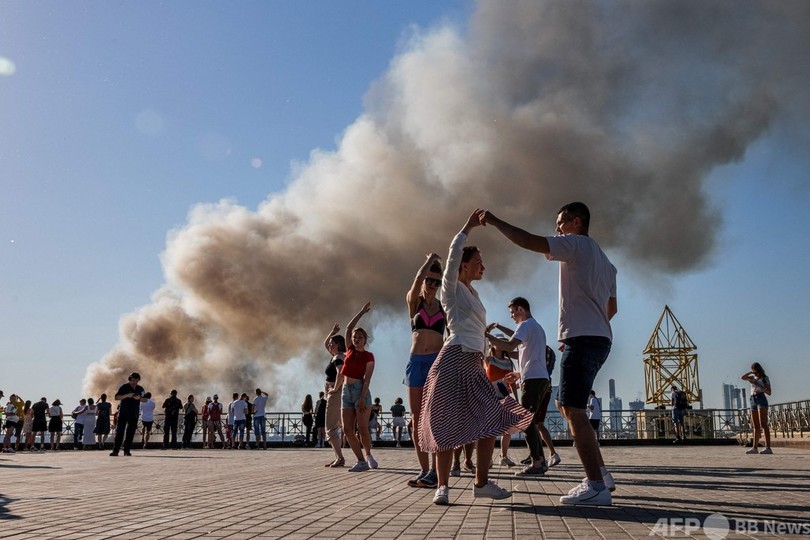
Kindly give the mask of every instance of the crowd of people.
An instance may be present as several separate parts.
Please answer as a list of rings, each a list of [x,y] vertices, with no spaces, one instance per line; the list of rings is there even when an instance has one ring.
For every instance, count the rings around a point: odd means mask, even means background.
[[[518,467],[508,454],[510,435],[523,432],[529,451],[515,475],[523,477],[540,477],[561,460],[544,425],[556,355],[547,342],[545,330],[533,316],[530,301],[520,295],[505,303],[515,328],[487,321],[487,312],[473,283],[484,278],[485,268],[482,252],[467,242],[474,229],[490,225],[512,243],[559,263],[559,314],[557,340],[560,344],[558,408],[567,421],[586,477],[559,500],[570,505],[609,505],[616,483],[606,467],[597,439],[601,413],[591,385],[609,354],[613,338],[610,321],[617,312],[616,269],[589,233],[590,213],[586,205],[576,202],[561,207],[556,216],[556,236],[542,236],[529,233],[495,216],[491,211],[475,209],[452,240],[444,268],[439,255],[431,252],[419,268],[405,297],[413,335],[405,375],[411,414],[410,423],[401,397],[389,408],[397,447],[407,426],[414,445],[417,473],[406,481],[408,486],[435,489],[433,504],[450,504],[449,477],[460,475],[462,467],[476,477],[471,491],[475,498],[506,499],[512,493],[488,479],[497,437],[501,437],[500,465]],[[344,333],[336,322],[323,343],[331,358],[326,366],[324,387],[316,401],[308,394],[300,405],[306,445],[330,446],[335,456],[325,467],[337,468],[346,466],[345,444],[355,459],[348,472],[358,473],[380,467],[373,451],[372,432],[380,439],[382,406],[379,397],[372,402],[370,386],[375,370],[375,355],[368,349],[369,333],[358,322],[372,309],[369,301],[349,320]],[[164,401],[163,449],[189,447],[195,426],[201,420],[203,448],[222,448],[249,449],[252,427],[255,448],[267,448],[266,393],[257,388],[252,402],[247,393],[233,393],[231,402],[225,406],[215,394],[198,407],[192,394],[182,403],[174,389]],[[157,404],[140,385],[140,375],[133,372],[113,397],[119,406],[114,414],[106,395],[82,401],[70,414],[75,419],[74,447],[102,449],[112,429],[116,431],[111,456],[129,455],[140,419],[142,445],[148,445]],[[58,399],[49,405],[45,397],[33,404],[12,394],[6,408],[4,450],[11,451],[9,440],[14,432],[27,450],[34,449],[34,437],[39,434],[42,449],[48,431],[51,449],[59,449],[64,413]],[[757,363],[742,378],[752,384],[751,403],[755,454],[760,434],[764,434],[766,447],[762,453],[771,453],[766,396],[771,394],[770,381]],[[177,442],[177,430],[181,415],[185,427],[182,442]],[[681,397],[673,386],[673,409],[681,408]],[[684,419],[674,411],[675,426]]]

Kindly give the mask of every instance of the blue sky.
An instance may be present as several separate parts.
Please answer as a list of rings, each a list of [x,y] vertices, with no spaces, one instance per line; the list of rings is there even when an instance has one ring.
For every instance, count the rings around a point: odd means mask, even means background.
[[[14,63],[15,71],[0,76],[0,329],[1,389],[33,400],[42,395],[71,403],[79,399],[86,368],[116,347],[120,317],[146,304],[165,281],[160,259],[170,230],[184,227],[191,207],[228,198],[254,210],[271,194],[283,194],[316,149],[334,151],[342,134],[368,107],[368,93],[418,29],[449,23],[463,35],[474,6],[462,1],[390,3],[372,2],[290,2],[196,3],[85,5],[81,8],[58,3],[5,3],[0,11],[0,56]],[[642,351],[665,304],[670,306],[698,347],[701,381],[708,406],[721,406],[721,383],[737,381],[753,360],[762,362],[774,381],[773,403],[809,397],[798,376],[807,360],[803,338],[810,333],[808,270],[810,263],[810,196],[806,150],[810,137],[806,124],[767,131],[749,146],[740,161],[712,169],[702,185],[712,210],[721,220],[710,233],[718,238],[714,251],[696,267],[682,274],[648,273],[623,251],[608,252],[619,269],[619,314],[614,321],[615,347],[595,386],[598,394],[607,395],[607,378],[617,379],[617,391],[626,403],[643,393]],[[537,319],[548,329],[556,327],[556,266],[537,259],[537,270],[528,281],[481,287],[492,321],[509,322],[505,302],[517,293],[531,298]],[[386,403],[405,393],[401,383],[410,337],[399,320],[374,314],[374,350],[380,360],[373,387]],[[295,361],[278,375],[293,378],[289,395],[279,396],[279,407],[293,409],[303,393],[316,393],[321,384],[321,374]],[[452,209],[460,226],[470,208]],[[554,215],[537,218],[546,224],[550,235]],[[396,282],[390,285],[404,294],[410,284]],[[347,319],[357,306],[345,308]]]

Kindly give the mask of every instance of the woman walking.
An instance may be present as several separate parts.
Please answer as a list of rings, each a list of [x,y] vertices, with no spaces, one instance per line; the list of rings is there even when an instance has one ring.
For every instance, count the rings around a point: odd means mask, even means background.
[[[753,426],[753,443],[752,448],[745,453],[750,454],[771,454],[773,453],[770,447],[770,432],[768,422],[768,403],[767,396],[771,395],[771,383],[764,370],[758,362],[754,362],[751,367],[751,370],[742,375],[741,379],[747,381],[751,384],[750,396],[749,400],[751,412],[751,419]],[[757,449],[761,433],[764,433],[765,445],[765,449],[761,452]]]
[[[431,252],[419,269],[409,290],[406,297],[411,322],[412,336],[409,361],[406,368],[405,382],[407,387],[413,427],[413,442],[421,472],[407,481],[410,487],[436,488],[437,484],[437,477],[435,469],[435,454],[432,458],[419,446],[419,427],[424,386],[430,369],[437,357],[443,345],[446,331],[446,315],[436,294],[442,283],[442,267],[439,261],[440,255]]]
[[[482,278],[485,269],[480,251],[474,246],[464,246],[472,229],[480,225],[479,218],[483,211],[477,209],[470,215],[462,229],[452,240],[442,283],[442,301],[450,333],[430,371],[424,389],[419,436],[423,452],[437,452],[438,488],[433,499],[434,504],[449,505],[449,474],[454,448],[477,441],[477,464],[472,496],[499,499],[511,497],[511,492],[488,480],[488,474],[496,436],[509,432],[523,431],[532,421],[533,415],[508,396],[502,400],[484,372],[483,362],[486,343],[484,336],[486,325],[486,311],[471,283]]]
[[[341,449],[342,445],[341,422],[341,393],[342,389],[338,384],[338,373],[343,365],[346,351],[345,338],[338,334],[340,326],[336,323],[324,342],[324,346],[332,356],[325,370],[326,378],[325,386],[326,402],[326,415],[325,420],[326,440],[333,449],[336,459],[324,466],[335,468],[344,466],[345,460]]]
[[[351,343],[348,349],[338,380],[338,387],[343,380],[341,409],[344,434],[358,461],[348,472],[360,472],[377,468],[378,464],[372,454],[372,447],[369,426],[369,418],[371,411],[370,381],[373,374],[375,363],[374,355],[365,349],[368,341],[368,333],[362,328],[355,328],[361,317],[370,310],[370,302],[364,305],[347,326],[346,337]],[[359,432],[360,438],[355,434],[355,425]]]

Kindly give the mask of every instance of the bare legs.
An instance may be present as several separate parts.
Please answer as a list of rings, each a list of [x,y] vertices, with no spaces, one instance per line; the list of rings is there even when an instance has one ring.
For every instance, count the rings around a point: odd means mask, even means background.
[[[341,409],[345,436],[350,446],[358,461],[366,461],[362,451],[364,447],[366,451],[366,456],[370,456],[372,447],[370,430],[368,426],[371,409],[367,408],[362,411],[352,409]],[[358,440],[354,428],[356,422],[361,437]]]
[[[766,448],[770,448],[770,431],[768,423],[767,407],[759,407],[758,409],[750,411],[753,425],[753,444],[752,448],[757,449],[760,437],[764,432],[765,444]]]
[[[430,459],[429,454],[421,450],[419,443],[419,422],[421,414],[421,407],[423,392],[423,387],[409,387],[408,389],[413,427],[411,436],[417,456],[421,470],[424,472],[430,470]],[[433,461],[434,468],[436,459],[434,454]]]
[[[489,468],[491,463],[495,444],[495,436],[478,440],[476,444],[477,448],[476,460],[477,464],[475,475],[476,480],[475,485],[479,487],[485,485],[488,481]]]
[[[585,409],[578,408],[567,406],[563,406],[562,410],[568,421],[576,447],[577,452],[585,470],[586,475],[589,480],[601,482],[603,479],[601,468],[605,466],[598,443],[596,434],[587,417]]]
[[[551,435],[545,425],[545,422],[540,422],[536,424],[540,433],[541,438],[549,450],[549,455],[553,456],[556,452]]]

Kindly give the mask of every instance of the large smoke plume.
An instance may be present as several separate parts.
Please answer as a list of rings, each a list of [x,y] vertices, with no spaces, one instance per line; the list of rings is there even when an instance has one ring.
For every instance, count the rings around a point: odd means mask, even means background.
[[[659,273],[683,272],[708,263],[722,218],[705,196],[705,178],[714,167],[742,158],[748,146],[782,118],[807,115],[810,2],[597,2],[480,1],[467,30],[445,26],[414,35],[367,96],[366,112],[347,128],[334,152],[315,152],[284,193],[269,197],[255,212],[228,201],[194,207],[184,228],[171,232],[162,259],[167,283],[149,305],[122,317],[120,345],[87,372],[85,391],[95,394],[117,388],[131,369],[141,371],[153,392],[246,389],[289,358],[323,359],[320,343],[334,321],[344,322],[369,298],[381,313],[401,315],[404,294],[425,252],[445,253],[449,239],[477,205],[533,230],[550,232],[557,207],[574,199],[588,202],[595,216],[591,234],[633,263]],[[528,257],[491,234],[477,234],[475,241],[485,246],[489,280],[513,279],[533,264],[510,264]]]

